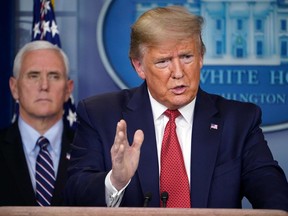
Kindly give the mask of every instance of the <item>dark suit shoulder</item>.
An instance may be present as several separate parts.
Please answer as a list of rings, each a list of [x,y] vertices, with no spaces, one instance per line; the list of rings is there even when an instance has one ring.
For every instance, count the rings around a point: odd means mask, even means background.
[[[9,206],[21,205],[25,206],[30,205],[36,205],[35,198],[34,190],[33,190],[27,165],[22,145],[21,137],[17,122],[10,126],[0,131],[0,168],[3,173],[6,173],[0,179],[0,205],[11,205]]]
[[[210,114],[224,122],[226,126],[231,127],[233,124],[234,129],[239,131],[248,130],[248,131],[253,128],[257,128],[261,125],[262,121],[262,113],[261,108],[257,105],[252,103],[226,99],[223,97],[218,95],[207,93],[201,90],[200,91],[197,96],[195,108],[195,112],[201,112],[201,110],[209,110]]]
[[[200,94],[197,95],[201,98],[201,101],[205,103],[205,100],[208,101],[208,100],[215,105],[218,110],[222,112],[231,112],[236,113],[234,112],[239,112],[243,113],[244,109],[246,113],[252,112],[254,113],[255,111],[261,113],[261,108],[257,105],[253,103],[249,102],[245,102],[228,99],[225,98],[219,95],[208,93],[204,91],[201,90]]]
[[[0,139],[3,139],[6,135],[9,130],[10,130],[11,126],[9,127],[1,128],[0,131]]]
[[[123,111],[127,109],[127,104],[139,88],[135,88],[131,89],[125,89],[113,92],[106,93],[100,94],[84,99],[80,101],[77,107],[77,111],[79,112],[79,106],[82,110],[85,107],[86,112],[91,114],[92,113],[114,113],[117,111]]]
[[[133,95],[137,89],[138,88],[134,88],[132,89],[125,89],[117,91],[104,93],[95,95],[82,100],[82,102],[88,105],[90,104],[101,103],[110,104],[125,103],[125,101],[130,99]]]
[[[9,129],[7,128],[3,128],[1,129],[0,130],[0,145],[1,145],[3,140],[5,139],[7,132]]]
[[[12,142],[12,143],[16,142],[20,142],[21,140],[20,132],[18,126],[17,122],[16,122],[5,128],[0,129],[0,146],[6,145],[8,143]]]
[[[132,112],[136,113],[135,111],[151,109],[149,99],[146,83],[145,82],[140,86],[135,88],[129,89],[119,90],[119,91],[100,94],[84,99],[78,103],[77,110],[77,117],[79,124],[84,124],[84,122],[88,124],[87,126],[97,128],[97,130],[102,131],[106,129],[108,130],[111,126],[114,128],[119,120],[124,119],[127,114]]]

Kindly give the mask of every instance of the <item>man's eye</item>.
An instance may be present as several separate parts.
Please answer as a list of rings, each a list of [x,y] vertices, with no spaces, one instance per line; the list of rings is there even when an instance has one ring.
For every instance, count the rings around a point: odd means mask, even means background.
[[[169,64],[169,60],[163,60],[156,62],[156,67],[160,68],[164,68],[168,66]]]
[[[49,80],[58,80],[62,77],[58,74],[56,74],[52,73],[54,74],[49,74],[48,76]]]
[[[31,73],[30,74],[29,73],[27,77],[30,79],[34,79],[32,80],[39,79],[40,75],[39,77],[39,74]]]
[[[181,58],[182,60],[185,64],[190,63],[193,61],[193,55],[183,55]]]

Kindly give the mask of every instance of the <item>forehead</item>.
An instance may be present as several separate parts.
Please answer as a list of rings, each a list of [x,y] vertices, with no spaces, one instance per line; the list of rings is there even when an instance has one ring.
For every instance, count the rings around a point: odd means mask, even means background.
[[[198,51],[198,41],[195,40],[191,38],[189,39],[181,40],[177,41],[173,40],[169,41],[169,40],[152,46],[148,46],[146,52],[148,54],[157,54],[162,55],[160,54],[166,55],[164,54],[179,53],[189,53],[193,52],[194,53],[197,49]]]
[[[23,56],[22,63],[22,70],[27,71],[25,70],[36,69],[56,69],[60,71],[65,71],[65,66],[64,61],[61,55],[57,50],[49,49],[42,49],[40,50],[35,50],[26,52]]]
[[[58,51],[54,49],[39,49],[37,50],[30,50],[26,52],[23,56],[23,60],[28,60],[32,57],[33,59],[30,60],[36,59],[34,58],[38,59],[44,58],[43,59],[47,56],[54,58],[60,58],[62,61],[62,58],[59,52],[60,51]]]

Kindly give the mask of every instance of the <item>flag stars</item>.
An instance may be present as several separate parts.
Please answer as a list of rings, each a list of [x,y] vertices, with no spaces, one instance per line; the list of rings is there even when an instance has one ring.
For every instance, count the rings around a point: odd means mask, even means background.
[[[58,26],[57,25],[55,21],[53,21],[55,20],[51,21],[51,28],[50,25],[50,21],[42,21],[41,26],[43,31],[42,32],[42,37],[45,37],[47,33],[51,32],[53,38],[54,36],[55,38],[55,35],[59,34]],[[33,38],[36,38],[38,34],[41,34],[40,24],[39,22],[35,24],[33,30]]]
[[[52,4],[50,0],[35,0],[34,3],[32,31],[32,40],[46,40],[59,47],[61,47],[61,44],[59,35],[59,31],[55,17],[53,9],[54,9]],[[63,118],[64,122],[70,129],[75,130],[77,125],[77,118],[76,109],[74,106],[72,94],[69,99],[64,105],[63,114]],[[18,115],[18,105],[15,111],[17,117]],[[13,120],[17,119],[14,116]]]
[[[33,38],[36,38],[37,34],[40,34],[41,32],[39,26],[40,28],[40,24],[38,21],[34,26],[33,31],[34,33]]]
[[[52,22],[51,29],[50,27],[53,38],[56,34],[59,34],[58,28],[54,20]]]
[[[73,95],[70,95],[70,98],[69,98],[71,102],[71,104],[74,104],[74,99]]]
[[[43,9],[45,14],[47,14],[47,12],[51,10],[50,3],[50,1],[43,0],[45,1],[44,4],[44,9]]]
[[[77,116],[76,118],[77,115],[75,111],[74,113],[70,108],[69,110],[69,114],[67,115],[67,119],[69,122],[69,124],[72,128],[73,122],[74,124],[77,120]]]
[[[48,22],[42,21],[43,35],[44,36],[45,36],[47,32],[51,32],[51,30],[49,24],[51,22],[47,21]]]

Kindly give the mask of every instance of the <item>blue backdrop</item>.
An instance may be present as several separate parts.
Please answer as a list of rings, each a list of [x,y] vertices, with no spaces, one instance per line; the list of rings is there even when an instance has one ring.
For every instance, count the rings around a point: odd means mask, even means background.
[[[0,13],[1,26],[0,39],[0,128],[5,126],[9,124],[12,116],[13,110],[13,103],[11,95],[9,89],[9,78],[12,72],[12,67],[14,55],[14,22],[15,24],[14,18],[15,12],[14,14],[15,5],[14,1],[7,1],[1,6]]]
[[[126,85],[131,86],[130,82],[138,79],[135,73],[129,64],[128,55],[128,50],[130,25],[137,17],[142,12],[131,6],[137,2],[141,2],[146,8],[154,1],[144,0],[133,1],[113,0],[55,0],[55,12],[60,34],[63,49],[67,53],[71,63],[70,77],[75,81],[75,90],[73,94],[75,99],[76,105],[79,100],[97,94],[105,92],[118,90]],[[12,61],[17,50],[25,43],[31,40],[31,30],[32,20],[33,0],[9,0],[1,4],[0,60],[0,87],[1,91],[0,106],[0,128],[9,125],[12,117],[13,109],[13,105],[8,85],[8,79],[12,71]],[[283,129],[271,132],[265,132],[265,136],[274,156],[283,168],[288,177],[288,129]],[[119,67],[125,67],[125,70],[121,70],[120,78],[125,75],[124,86],[120,85],[111,72]],[[287,64],[283,66],[283,72],[287,79],[281,86],[281,90],[287,95],[288,91],[288,69]],[[242,48],[244,43],[241,44],[242,39],[246,37],[244,33],[242,38],[236,38],[238,49],[237,55],[243,55],[248,51]],[[264,119],[274,118],[278,112],[277,108],[272,111],[267,104],[265,105],[268,111],[264,113]],[[207,62],[212,55],[211,51],[213,47],[212,42],[208,40],[207,45]],[[277,118],[273,121],[282,121],[287,124],[288,114],[277,115]],[[282,15],[278,21],[284,25],[287,18],[287,6]],[[218,84],[213,86],[203,86],[204,89],[210,92],[224,85]],[[257,85],[250,85],[248,94],[258,91],[260,87]],[[283,113],[288,112],[287,107],[288,95],[285,103],[278,109]],[[264,90],[267,94],[274,91],[271,85],[264,86]],[[280,33],[284,44],[288,37],[288,31]],[[259,53],[260,52],[262,36],[257,39],[261,32],[254,38],[259,40]],[[221,43],[216,43],[220,46],[214,50],[221,52],[229,48],[221,49]],[[216,8],[214,6],[210,8],[206,5],[206,9],[201,12],[210,11]],[[268,24],[271,26],[280,26],[270,20]],[[238,85],[237,89],[240,91],[246,88],[242,85]],[[262,61],[265,64],[274,58],[272,57]],[[188,1],[182,0],[173,0],[180,4]],[[161,4],[165,4],[168,2],[163,0],[156,1]],[[104,57],[108,57],[112,62],[106,62]],[[275,30],[268,28],[268,34]],[[222,38],[220,36],[215,34],[215,38]],[[259,13],[265,12],[262,7]],[[232,26],[238,26],[236,21]],[[233,8],[238,10],[242,6]],[[224,15],[215,13],[212,15]],[[242,22],[244,26],[248,23]],[[243,14],[239,12],[239,17]],[[225,46],[230,46],[227,42]],[[245,63],[250,63],[247,59]],[[273,35],[268,36],[272,39]],[[285,1],[276,1],[279,3]],[[221,68],[221,64],[217,67]]]

